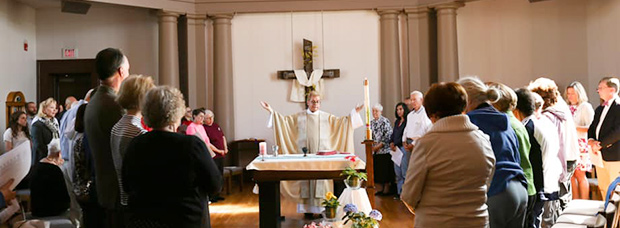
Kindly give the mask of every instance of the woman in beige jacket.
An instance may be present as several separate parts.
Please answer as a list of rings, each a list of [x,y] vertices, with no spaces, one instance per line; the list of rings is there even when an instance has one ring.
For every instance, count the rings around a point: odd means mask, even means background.
[[[415,211],[416,216],[415,223],[415,228],[454,227],[487,227],[489,223],[487,207],[487,191],[493,176],[495,157],[488,136],[478,129],[463,112],[467,104],[467,95],[463,87],[454,82],[434,84],[425,95],[424,106],[429,117],[434,124],[431,128],[418,142],[412,154],[401,198]]]

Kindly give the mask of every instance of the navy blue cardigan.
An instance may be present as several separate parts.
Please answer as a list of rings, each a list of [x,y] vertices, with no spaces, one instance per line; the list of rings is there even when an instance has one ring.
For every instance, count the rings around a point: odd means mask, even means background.
[[[507,115],[498,111],[487,103],[484,103],[474,110],[467,113],[472,123],[479,127],[479,129],[489,136],[493,151],[496,159],[495,170],[491,185],[487,194],[490,197],[505,191],[507,185],[509,181],[515,179],[519,181],[526,187],[528,183],[520,166],[520,157],[518,147],[518,140],[514,131],[511,126]]]

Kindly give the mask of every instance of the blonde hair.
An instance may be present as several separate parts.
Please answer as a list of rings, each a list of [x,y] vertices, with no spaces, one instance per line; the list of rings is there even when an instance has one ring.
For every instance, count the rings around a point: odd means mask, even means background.
[[[517,105],[517,96],[515,92],[509,87],[501,83],[493,82],[489,82],[485,83],[491,88],[494,88],[498,90],[500,94],[500,98],[494,103],[492,104],[498,111],[502,112],[506,112],[514,110]]]
[[[474,107],[486,102],[494,103],[497,102],[500,97],[500,94],[498,90],[494,88],[490,88],[486,85],[478,78],[474,76],[469,76],[460,79],[456,82],[464,88],[467,94],[468,100],[468,106],[474,106]]]
[[[147,91],[155,87],[153,80],[150,76],[135,75],[131,75],[123,81],[119,90],[118,96],[115,100],[125,109],[140,109],[140,105]]]
[[[185,113],[186,108],[184,99],[182,94],[178,89],[168,86],[159,86],[152,89],[147,92],[141,106],[142,110],[141,111],[145,122],[149,127],[157,129],[165,127],[172,124],[178,124]]]
[[[571,83],[566,87],[565,93],[564,95],[567,102],[568,103],[570,104],[570,100],[568,99],[567,92],[568,88],[572,88],[574,90],[578,97],[578,104],[574,104],[576,105],[580,104],[584,102],[588,102],[588,98],[585,89],[581,83],[577,81],[575,81]]]
[[[45,108],[53,104],[57,104],[57,102],[51,97],[49,98],[40,103],[38,111],[37,116],[41,118],[45,118],[47,116],[44,112]]]

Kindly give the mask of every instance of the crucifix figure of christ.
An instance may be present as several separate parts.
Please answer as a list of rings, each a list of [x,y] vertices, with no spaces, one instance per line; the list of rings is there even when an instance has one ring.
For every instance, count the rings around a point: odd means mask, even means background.
[[[303,70],[296,70],[278,71],[277,75],[279,79],[293,79],[298,81],[293,81],[293,87],[290,98],[294,102],[305,102],[306,95],[313,91],[317,90],[316,87],[322,78],[340,78],[340,69],[314,70],[313,65],[313,48],[312,41],[305,39],[303,41]],[[303,85],[303,90],[300,89]]]

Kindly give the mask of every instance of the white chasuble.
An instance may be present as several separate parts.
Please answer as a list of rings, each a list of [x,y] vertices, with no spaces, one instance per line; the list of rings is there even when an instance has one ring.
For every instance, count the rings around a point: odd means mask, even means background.
[[[274,128],[274,140],[281,150],[281,154],[298,154],[303,153],[302,148],[306,147],[311,155],[322,150],[330,151],[334,150],[344,152],[354,153],[353,130],[362,125],[361,115],[353,110],[349,116],[338,117],[322,111],[312,112],[308,110],[292,115],[284,116],[274,111],[270,117],[269,126]],[[297,209],[298,213],[321,213],[322,209],[321,202],[324,197],[326,192],[333,191],[333,184],[331,180],[312,180],[308,181],[282,181],[281,186],[281,191],[283,195],[291,198],[297,200],[298,204]]]

